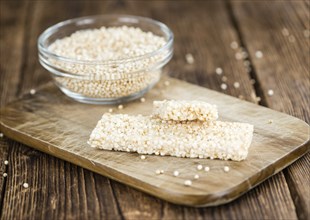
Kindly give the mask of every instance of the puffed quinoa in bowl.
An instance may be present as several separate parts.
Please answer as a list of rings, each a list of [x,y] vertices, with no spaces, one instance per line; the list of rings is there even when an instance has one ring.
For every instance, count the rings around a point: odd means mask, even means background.
[[[110,104],[119,103],[135,99],[140,97],[149,90],[159,81],[163,67],[168,63],[173,54],[173,34],[167,26],[157,21],[147,18],[125,15],[103,15],[78,18],[61,22],[49,28],[42,33],[38,40],[39,60],[43,67],[53,74],[52,75],[57,86],[68,96],[80,102],[98,104]]]

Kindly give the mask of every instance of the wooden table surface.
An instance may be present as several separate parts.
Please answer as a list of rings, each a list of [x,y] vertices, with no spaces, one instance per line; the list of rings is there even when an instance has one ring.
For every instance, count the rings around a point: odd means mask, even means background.
[[[36,45],[39,34],[48,27],[60,21],[75,17],[97,14],[130,14],[150,17],[166,23],[175,33],[175,54],[169,65],[170,75],[177,78],[253,102],[297,117],[309,123],[310,119],[309,113],[310,27],[310,0],[280,1],[172,1],[33,1],[10,1],[2,0],[0,4],[1,14],[0,87],[1,107],[33,89],[51,80],[49,75],[38,62]],[[156,198],[72,164],[40,152],[4,137],[0,139],[0,212],[2,219],[186,219],[309,219],[310,154],[309,153],[282,171],[233,202],[223,206],[204,208],[192,208],[175,205]],[[230,44],[235,41],[248,53],[240,60],[236,56],[239,50],[232,49]],[[191,65],[187,63],[185,57],[186,53],[191,53],[196,62]],[[227,90],[221,90],[222,76],[227,77]],[[221,76],[215,73],[216,67],[221,67],[224,71]],[[239,82],[240,88],[234,88],[234,82]],[[275,92],[271,97],[267,92],[271,89]],[[29,189],[22,186],[24,182],[29,183]],[[257,51],[261,51],[263,55],[260,59]],[[248,60],[251,68],[245,66]],[[8,160],[9,164],[5,165],[3,160]],[[7,173],[7,177],[2,177],[2,173]]]

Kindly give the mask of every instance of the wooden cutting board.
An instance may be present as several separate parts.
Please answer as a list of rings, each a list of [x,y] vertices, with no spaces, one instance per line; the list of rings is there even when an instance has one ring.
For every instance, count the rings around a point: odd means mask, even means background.
[[[34,95],[29,94],[0,110],[0,130],[7,136],[46,153],[73,163],[158,197],[174,203],[195,206],[209,206],[223,204],[235,199],[266,179],[290,164],[309,151],[309,126],[304,122],[291,116],[281,113],[213,91],[175,79],[169,78],[170,86],[165,86],[163,80],[145,96],[146,102],[135,101],[124,105],[124,109],[118,111],[117,106],[97,106],[78,103],[69,99],[64,95],[52,84],[47,84]],[[146,160],[141,160],[139,154],[122,152],[106,151],[90,148],[86,143],[92,130],[102,115],[110,108],[114,108],[114,113],[141,114],[150,115],[153,100],[162,100],[171,99],[203,100],[218,105],[220,120],[246,122],[255,125],[254,137],[247,159],[241,162],[226,161],[205,159],[189,159],[164,156],[147,156]],[[196,170],[198,164],[211,167],[209,172]],[[193,184],[189,187],[184,186],[184,181],[188,179],[192,180]],[[165,174],[159,175],[154,174],[157,169],[163,169]],[[171,174],[177,169],[181,176],[175,177]],[[230,171],[226,173],[222,168],[229,165]],[[195,174],[201,177],[197,180],[193,179]]]

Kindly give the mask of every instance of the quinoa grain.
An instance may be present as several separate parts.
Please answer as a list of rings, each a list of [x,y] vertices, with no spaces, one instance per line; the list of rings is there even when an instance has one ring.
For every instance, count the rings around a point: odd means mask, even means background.
[[[161,70],[153,71],[145,71],[160,61],[168,54],[157,55],[143,59],[134,59],[140,57],[155,51],[162,47],[166,43],[165,39],[150,32],[145,32],[138,28],[123,26],[121,27],[103,27],[96,29],[81,30],[74,33],[69,36],[57,40],[48,47],[49,51],[57,55],[78,61],[75,63],[71,63],[51,58],[49,58],[49,62],[62,71],[78,75],[78,77],[59,76],[54,78],[57,83],[66,90],[89,97],[96,98],[115,98],[124,97],[135,94],[153,85],[160,79]],[[126,60],[131,58],[130,62],[113,62],[116,60]],[[83,62],[93,62],[95,65],[88,65]]]

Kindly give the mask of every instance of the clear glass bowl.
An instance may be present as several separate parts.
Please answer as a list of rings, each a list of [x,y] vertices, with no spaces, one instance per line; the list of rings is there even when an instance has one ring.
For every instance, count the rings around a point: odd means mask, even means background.
[[[49,28],[42,33],[38,40],[39,60],[42,66],[50,72],[56,84],[63,93],[77,101],[86,103],[99,104],[114,104],[129,101],[140,97],[149,90],[159,81],[163,66],[169,62],[173,54],[173,34],[169,28],[163,23],[147,18],[135,16],[121,15],[103,15],[101,16],[92,16],[73,19],[61,22]],[[163,37],[166,41],[165,45],[154,51],[141,56],[132,57],[124,59],[106,60],[95,61],[79,60],[60,56],[48,50],[49,46],[58,39],[66,37],[79,30],[102,28],[102,26],[107,27],[117,27],[121,26],[138,27],[145,32],[151,32],[156,35]]]

